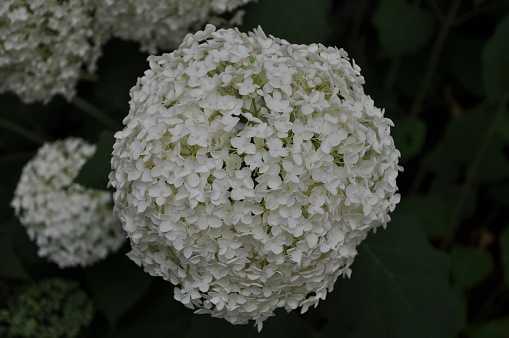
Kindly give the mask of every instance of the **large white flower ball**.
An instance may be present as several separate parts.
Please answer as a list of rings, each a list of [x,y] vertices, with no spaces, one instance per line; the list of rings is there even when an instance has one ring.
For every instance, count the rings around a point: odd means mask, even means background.
[[[172,53],[149,57],[150,68],[131,91],[130,112],[124,121],[125,129],[116,133],[110,178],[117,212],[130,239],[132,248],[129,257],[153,276],[161,276],[175,285],[175,298],[189,307],[239,325],[254,319],[259,326],[280,306],[289,311],[302,306],[302,313],[325,297],[340,275],[349,276],[357,245],[366,238],[369,230],[386,225],[399,198],[396,183],[399,153],[389,133],[392,123],[363,91],[364,80],[357,65],[350,63],[345,51],[318,45],[293,45],[284,40],[266,36],[260,28],[246,35],[235,29],[219,30],[209,24],[205,30],[186,37],[182,45]]]
[[[94,8],[92,0],[63,1],[59,0],[1,0],[0,8],[0,93],[6,91],[15,93],[26,103],[37,101],[48,102],[54,95],[61,95],[70,100],[75,94],[75,88],[82,72],[87,71],[91,72],[95,70],[96,61],[100,54],[100,46],[107,37],[105,32],[94,18]]]
[[[126,237],[119,220],[113,213],[112,193],[105,191],[86,188],[73,182],[83,165],[95,153],[95,147],[78,138],[67,138],[67,139],[45,144],[38,151],[34,158],[27,163],[24,167],[11,204],[31,239],[36,241],[39,256],[44,257],[57,264],[60,268],[91,265],[104,258],[110,253],[119,249]]]
[[[161,49],[174,49],[179,45],[186,34],[191,30],[200,28],[207,22],[214,20],[214,16],[230,11],[253,0],[173,0],[169,1],[151,0],[97,0],[98,4],[97,17],[102,24],[109,27],[113,35],[128,40],[132,40],[141,44],[143,50],[147,50],[153,53]]]

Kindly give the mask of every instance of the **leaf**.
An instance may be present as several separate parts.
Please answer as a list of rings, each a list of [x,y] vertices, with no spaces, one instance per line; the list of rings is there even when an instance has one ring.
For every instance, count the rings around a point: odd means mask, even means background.
[[[111,170],[111,155],[115,139],[112,132],[105,131],[100,134],[98,143],[94,154],[85,164],[81,169],[77,177],[74,182],[82,185],[88,188],[107,190],[108,176]]]
[[[97,309],[103,313],[109,321],[111,326],[115,326],[116,322],[140,300],[148,290],[154,278],[147,274],[139,267],[122,253],[117,253],[108,257],[108,259],[93,266],[85,271],[86,275],[86,279],[91,291]]]
[[[239,337],[248,338],[312,338],[313,336],[303,321],[298,315],[296,311],[287,313],[282,309],[278,309],[273,317],[269,318],[264,322],[262,331],[258,333],[257,329],[253,326],[255,322],[251,321],[245,325],[234,325],[223,319],[214,318],[209,315],[194,315],[191,329],[184,338],[200,338],[210,336],[210,332],[220,332],[222,338],[235,338]]]
[[[496,102],[500,101],[503,97],[509,93],[509,64],[507,61],[509,58],[509,44],[506,42],[509,41],[509,14],[506,15],[498,24],[494,35],[488,40],[483,49],[482,60],[483,84],[486,96],[492,101]]]
[[[151,337],[151,338],[176,337],[180,337],[184,336],[191,326],[193,313],[182,304],[173,298],[173,286],[168,282],[162,280],[157,281],[148,296],[144,297],[140,303],[121,320],[114,329],[112,336],[126,338]]]
[[[401,159],[403,162],[420,153],[424,144],[426,133],[426,125],[421,119],[403,119],[405,120],[395,121],[395,127],[390,131],[394,139],[396,147],[401,151]]]
[[[495,120],[496,125],[496,129],[499,135],[502,137],[506,144],[508,144],[509,142],[509,116],[506,115],[508,114],[498,114],[496,117],[496,122]]]
[[[351,279],[338,280],[334,290],[323,304],[324,313],[330,318],[327,331],[341,333],[341,337],[375,337],[379,338],[388,337],[447,337],[452,335],[458,311],[458,304],[448,282],[449,264],[447,255],[432,248],[427,241],[425,235],[412,217],[394,215],[386,230],[379,230],[376,234],[372,233],[358,248],[359,255],[353,264]]]
[[[482,98],[484,96],[484,92],[482,84],[481,63],[481,53],[484,42],[484,39],[476,39],[471,36],[465,37],[459,35],[453,35],[448,41],[448,46],[451,53],[449,60],[449,68],[452,74],[461,85],[472,94]],[[469,57],[465,57],[465,55],[469,55]]]
[[[499,244],[501,252],[501,258],[504,275],[507,285],[509,285],[509,226],[506,226],[506,227],[499,237]]]
[[[29,281],[32,279],[25,270],[21,261],[15,251],[10,238],[6,237],[0,237],[0,277],[5,278],[25,281]]]
[[[428,42],[433,32],[433,15],[428,11],[424,9],[411,6],[406,0],[381,0],[373,16],[373,23],[378,31],[378,39],[384,54],[390,57],[409,55],[416,53]]]
[[[449,220],[450,214],[452,207],[450,200],[438,194],[431,194],[429,195],[405,196],[397,207],[399,214],[404,214],[413,215],[418,222],[431,238],[441,238],[446,231],[447,224]]]
[[[472,338],[507,338],[509,330],[509,318],[506,318],[499,320],[489,322],[485,324],[478,328],[472,336]]]
[[[269,0],[259,0],[258,2],[252,3],[245,8],[246,12],[240,31],[249,31],[259,26],[261,26],[265,33],[273,35],[279,38],[285,39],[292,43],[298,44],[325,43],[330,32],[330,26],[327,21],[328,15],[332,7],[332,0],[317,0],[313,1],[303,0],[280,0],[276,2]]]
[[[453,279],[454,280],[453,285],[463,290],[470,289],[488,277],[494,269],[494,262],[492,257],[489,252],[457,245],[451,250],[451,267]]]

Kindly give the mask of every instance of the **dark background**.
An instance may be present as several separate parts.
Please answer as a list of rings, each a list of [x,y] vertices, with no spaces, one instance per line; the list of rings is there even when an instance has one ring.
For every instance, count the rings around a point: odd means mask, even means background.
[[[96,159],[81,176],[82,183],[91,186],[107,183],[111,145],[107,139],[128,112],[129,90],[148,67],[145,54],[139,52],[137,43],[112,39],[104,47],[95,81],[81,81],[77,89],[80,100],[70,103],[57,96],[48,104],[24,104],[13,94],[0,94],[0,310],[22,288],[56,276],[77,281],[94,303],[95,315],[91,324],[79,334],[84,337],[278,337],[509,337],[509,223],[506,211],[509,206],[509,13],[509,1],[489,0],[412,1],[398,0],[312,0],[260,0],[245,7],[244,32],[260,25],[266,32],[294,43],[320,43],[344,48],[360,67],[366,80],[365,91],[395,124],[392,134],[402,155],[400,163],[405,169],[397,179],[402,199],[387,228],[369,236],[359,248],[351,279],[338,280],[334,291],[316,308],[303,315],[278,311],[276,316],[267,320],[260,335],[252,325],[235,326],[206,315],[195,315],[174,299],[171,284],[146,274],[124,255],[129,249],[127,243],[120,252],[87,269],[62,269],[37,257],[35,244],[30,241],[9,205],[23,166],[35,153],[41,143],[69,136],[79,136],[97,144],[103,134]],[[91,116],[96,108],[114,121],[113,125],[102,123]],[[87,181],[91,171],[97,174]]]

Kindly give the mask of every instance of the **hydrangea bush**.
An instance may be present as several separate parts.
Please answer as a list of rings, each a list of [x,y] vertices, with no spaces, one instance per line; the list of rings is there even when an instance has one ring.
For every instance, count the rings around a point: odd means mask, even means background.
[[[209,24],[205,30],[186,37],[182,45],[173,53],[149,57],[150,68],[131,91],[130,111],[124,122],[126,127],[116,134],[110,178],[117,212],[130,239],[132,248],[128,256],[152,275],[160,276],[176,285],[175,298],[198,313],[207,313],[241,325],[252,318],[259,325],[279,307],[289,310],[301,307],[303,312],[325,298],[339,276],[349,276],[357,245],[365,238],[370,229],[386,225],[399,198],[396,183],[399,154],[389,133],[392,123],[363,91],[359,66],[350,63],[345,51],[318,45],[293,45],[284,40],[266,36],[260,28],[246,35],[236,29],[220,30]]]
[[[14,92],[26,103],[37,101],[47,102],[54,96],[58,94],[69,100],[75,95],[75,87],[84,68],[91,72],[95,70],[96,61],[100,54],[100,48],[106,37],[103,30],[93,15],[94,9],[92,0],[63,1],[57,0],[2,0],[0,7],[0,93],[6,91]]]
[[[73,182],[83,165],[95,153],[95,147],[81,139],[72,137],[67,139],[45,144],[39,149],[35,157],[25,165],[16,189],[11,204],[24,227],[25,226],[30,239],[35,240],[38,247],[38,255],[58,264],[59,268],[90,265],[106,257],[109,253],[118,249],[124,241],[125,235],[118,219],[113,213],[112,197],[110,192],[86,188]]]
[[[102,24],[110,28],[113,35],[125,39],[139,42],[144,50],[154,52],[158,49],[174,49],[181,43],[184,36],[192,30],[200,28],[215,15],[230,11],[253,0],[174,0],[170,1],[148,0],[143,1],[131,0],[98,0],[98,6],[97,15]]]

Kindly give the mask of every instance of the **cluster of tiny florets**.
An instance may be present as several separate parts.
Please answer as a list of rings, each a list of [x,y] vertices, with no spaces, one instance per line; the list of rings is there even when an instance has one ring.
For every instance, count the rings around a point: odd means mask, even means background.
[[[110,192],[86,188],[73,182],[83,165],[95,153],[95,147],[78,138],[67,138],[67,139],[46,144],[39,149],[35,157],[25,165],[11,204],[31,239],[36,241],[39,256],[44,257],[62,267],[88,266],[104,258],[110,253],[118,249],[125,239],[125,234],[118,219],[113,213],[112,197]]]
[[[153,53],[157,50],[174,49],[181,43],[184,36],[191,31],[202,28],[204,24],[213,20],[215,16],[232,10],[253,0],[174,0],[170,1],[150,0],[98,0],[98,7],[97,16],[104,25],[110,28],[113,35],[127,40],[135,41],[141,44],[143,50],[147,50]]]
[[[78,337],[82,328],[90,324],[94,315],[93,303],[76,281],[55,278],[51,278],[33,284],[25,288],[18,294],[7,300],[7,309],[3,309],[3,317],[0,321],[0,331],[7,337],[17,337],[26,338],[39,337],[43,338],[64,337]]]
[[[75,94],[75,88],[81,73],[85,70],[92,72],[95,68],[96,61],[100,54],[100,47],[105,37],[101,32],[93,15],[94,11],[90,0],[65,1],[55,0],[1,0],[0,9],[0,93],[5,91],[14,92],[26,103],[37,101],[47,102],[55,95],[61,95],[70,100]]]
[[[254,319],[259,326],[280,307],[290,310],[301,307],[303,312],[325,298],[339,276],[349,276],[358,245],[372,229],[386,225],[390,218],[388,214],[399,201],[396,183],[399,153],[390,134],[392,123],[363,91],[364,80],[357,65],[350,63],[346,51],[317,44],[295,45],[274,37],[267,37],[260,28],[246,35],[235,29],[219,30],[209,24],[205,30],[186,37],[182,45],[173,53],[149,57],[150,68],[131,91],[130,111],[124,122],[125,128],[116,134],[110,178],[113,187],[116,210],[130,239],[132,249],[128,256],[153,276],[161,276],[175,285],[175,298],[187,306],[238,325]]]

